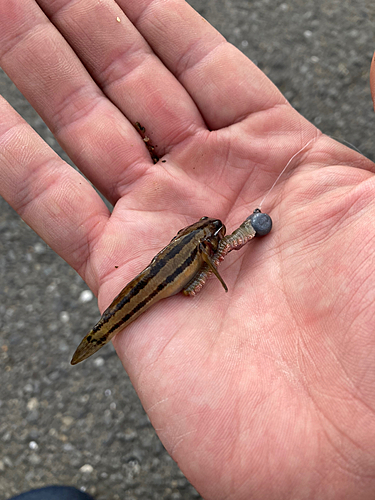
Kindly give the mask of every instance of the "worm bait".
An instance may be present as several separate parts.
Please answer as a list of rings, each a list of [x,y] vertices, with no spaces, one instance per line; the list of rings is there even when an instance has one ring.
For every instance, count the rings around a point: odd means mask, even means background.
[[[226,255],[233,250],[239,250],[249,241],[256,236],[265,236],[272,230],[272,220],[269,215],[261,212],[260,209],[255,209],[253,213],[231,234],[226,236],[220,240],[217,250],[212,258],[212,262],[215,267],[222,261],[223,261]],[[197,294],[201,290],[212,271],[205,263],[201,269],[187,286],[183,289],[183,294],[193,296]]]
[[[272,222],[270,217],[256,209],[253,214],[245,220],[243,224],[230,235],[225,237],[226,228],[220,220],[204,217],[197,222],[179,231],[169,244],[156,255],[148,266],[129,283],[125,287],[106,309],[98,322],[80,343],[71,360],[71,364],[75,365],[92,355],[113,338],[118,332],[122,330],[155,303],[164,298],[174,295],[181,291],[186,295],[195,295],[203,286],[209,274],[214,273],[226,291],[227,287],[217,269],[217,264],[232,250],[238,250],[256,235],[265,235],[271,230]]]

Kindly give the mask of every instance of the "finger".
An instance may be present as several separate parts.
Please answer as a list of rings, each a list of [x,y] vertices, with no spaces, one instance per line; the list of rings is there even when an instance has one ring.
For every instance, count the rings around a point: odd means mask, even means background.
[[[191,124],[204,125],[196,106],[186,91],[159,59],[116,3],[111,0],[96,2],[90,0],[49,2],[49,0],[39,0],[39,4],[77,53],[99,86],[111,100],[128,118],[132,123],[139,122],[146,127],[146,133],[158,147],[158,154],[162,155],[192,133]]]
[[[185,87],[194,100],[208,125],[212,129],[222,128],[240,120],[249,114],[286,102],[282,95],[266,76],[245,56],[228,42],[207,22],[183,0],[166,0],[162,2],[156,2],[152,0],[116,0],[126,14],[142,34],[155,52]]]
[[[0,98],[0,193],[4,198],[19,214],[28,225],[42,237],[44,241],[64,259],[95,289],[95,278],[86,267],[92,247],[99,238],[102,230],[109,217],[109,212],[97,193],[83,177],[59,158],[38,135],[10,106],[1,96]]]
[[[67,43],[34,2],[11,0],[0,0],[0,64],[45,121],[74,162],[80,169],[113,204],[121,193],[121,186],[131,183],[141,175],[147,163],[151,164],[151,160],[142,140],[131,124],[126,120],[118,109],[101,92]]]
[[[373,103],[374,105],[374,111],[375,109],[375,52],[374,54],[371,65],[370,74],[370,85]]]

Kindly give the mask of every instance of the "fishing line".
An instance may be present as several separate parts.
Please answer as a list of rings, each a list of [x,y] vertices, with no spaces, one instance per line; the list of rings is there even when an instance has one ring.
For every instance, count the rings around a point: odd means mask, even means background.
[[[297,155],[298,155],[303,151],[313,142],[317,140],[317,137],[315,137],[310,140],[298,151],[291,157],[276,179],[271,187],[265,195],[261,201],[259,205],[259,210],[261,210],[261,208],[264,202],[269,195],[275,187],[278,182],[283,174],[284,174],[288,167]]]
[[[265,195],[261,201],[259,205],[259,209],[260,211],[264,202],[274,188],[293,160],[298,155],[303,151],[313,142],[317,140],[317,137],[315,137],[310,140],[298,151],[291,157],[276,179],[271,187]],[[360,154],[364,155],[358,148],[348,141],[344,139],[340,139],[334,136],[326,135],[329,137],[352,148],[354,150]]]

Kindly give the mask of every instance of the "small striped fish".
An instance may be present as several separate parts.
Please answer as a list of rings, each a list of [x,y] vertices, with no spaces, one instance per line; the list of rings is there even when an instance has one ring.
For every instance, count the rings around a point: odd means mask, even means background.
[[[72,366],[79,363],[93,354],[108,342],[118,333],[159,300],[173,295],[185,288],[201,269],[204,264],[208,266],[221,282],[227,292],[227,288],[211,259],[218,247],[219,241],[225,236],[225,227],[220,220],[204,217],[197,222],[179,231],[169,244],[155,256],[149,265],[125,287],[104,312],[100,320],[84,338],[76,350],[71,361]]]

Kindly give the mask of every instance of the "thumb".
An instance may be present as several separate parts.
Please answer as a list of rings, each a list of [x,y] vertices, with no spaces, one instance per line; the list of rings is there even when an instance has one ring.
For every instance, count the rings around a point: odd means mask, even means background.
[[[372,59],[372,62],[370,72],[370,86],[372,98],[374,105],[374,111],[375,109],[375,52]]]

